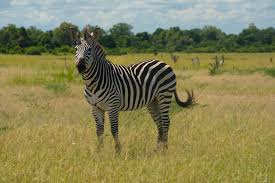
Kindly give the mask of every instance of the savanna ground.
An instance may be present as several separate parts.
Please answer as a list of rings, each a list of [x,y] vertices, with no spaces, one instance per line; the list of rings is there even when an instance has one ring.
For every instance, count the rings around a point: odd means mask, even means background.
[[[108,56],[114,63],[127,64],[149,59],[161,59],[173,67],[177,76],[177,87],[181,98],[186,98],[184,88],[193,89],[198,100],[198,104],[188,109],[182,109],[173,102],[171,110],[171,124],[169,134],[169,149],[164,152],[155,152],[157,131],[154,124],[145,108],[140,110],[129,112],[121,112],[119,118],[120,137],[123,147],[122,151],[119,155],[114,153],[114,146],[108,119],[105,123],[105,147],[100,153],[96,152],[96,144],[95,125],[90,113],[90,108],[83,96],[83,85],[80,77],[74,69],[74,56],[63,56],[44,55],[40,56],[20,56],[0,55],[0,182],[275,182],[275,79],[274,75],[275,65],[275,54],[268,53],[258,54],[233,54],[225,54],[225,64],[218,74],[212,76],[208,74],[209,63],[213,61],[214,54],[179,54],[179,59],[176,64],[172,62],[168,54],[140,54],[121,56]],[[190,60],[198,55],[201,62],[200,67],[193,67]],[[273,63],[269,60],[273,56]]]

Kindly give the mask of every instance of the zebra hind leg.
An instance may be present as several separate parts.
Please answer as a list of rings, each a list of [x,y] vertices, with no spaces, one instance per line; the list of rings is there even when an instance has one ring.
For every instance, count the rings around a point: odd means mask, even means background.
[[[156,125],[158,130],[157,145],[157,146],[156,150],[163,149],[167,148],[167,145],[165,145],[164,132],[161,118],[159,106],[158,102],[155,100],[154,100],[147,106],[148,110]]]
[[[103,143],[104,126],[104,111],[100,109],[95,106],[93,106],[92,109],[92,114],[94,117],[96,124],[96,132],[98,140],[97,152],[98,151],[100,151],[104,144]]]
[[[168,134],[170,123],[169,114],[170,106],[173,94],[172,92],[167,92],[162,95],[158,97],[158,104],[159,112],[161,120],[162,130],[162,146],[165,150],[166,149],[168,148]]]

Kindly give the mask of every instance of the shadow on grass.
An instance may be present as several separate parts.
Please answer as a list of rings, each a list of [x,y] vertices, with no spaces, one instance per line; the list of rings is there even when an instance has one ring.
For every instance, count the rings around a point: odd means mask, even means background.
[[[226,69],[222,68],[217,71],[214,75],[220,75],[224,73],[235,75],[248,75],[256,73],[262,73],[269,76],[274,77],[275,77],[275,69],[274,67],[264,68],[255,68],[245,69],[243,68],[241,69],[234,67],[231,69]]]
[[[2,126],[4,127],[0,127],[0,133],[2,133],[6,131],[13,129],[7,126]]]
[[[53,91],[55,93],[61,93],[66,91],[69,87],[66,83],[53,82],[49,82],[49,83],[44,84],[44,88],[50,91]]]
[[[275,77],[275,68],[264,68],[263,71],[265,74],[270,76]]]

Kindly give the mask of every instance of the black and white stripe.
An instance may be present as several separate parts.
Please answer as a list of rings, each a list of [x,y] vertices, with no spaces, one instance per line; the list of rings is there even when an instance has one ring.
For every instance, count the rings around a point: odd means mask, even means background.
[[[134,110],[146,106],[156,124],[158,131],[158,144],[161,145],[167,146],[168,134],[170,119],[169,121],[169,110],[172,97],[175,94],[176,101],[180,106],[185,107],[190,105],[194,102],[193,93],[188,92],[188,99],[184,102],[180,101],[176,93],[176,78],[175,74],[170,66],[160,61],[154,60],[144,61],[140,63],[127,66],[113,64],[105,58],[105,53],[102,47],[94,39],[89,39],[81,38],[79,42],[76,46],[76,61],[77,67],[82,64],[85,69],[82,69],[81,74],[85,83],[84,94],[87,101],[92,105],[92,113],[96,122],[97,134],[100,144],[104,143],[102,138],[104,131],[104,112],[107,111],[109,115],[111,126],[111,131],[115,141],[117,151],[120,147],[118,135],[118,115],[119,111]]]

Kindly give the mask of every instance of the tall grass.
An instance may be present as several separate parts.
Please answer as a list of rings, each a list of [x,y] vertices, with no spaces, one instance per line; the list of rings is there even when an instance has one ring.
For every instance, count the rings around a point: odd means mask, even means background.
[[[265,68],[264,71],[265,74],[270,76],[275,77],[275,68],[274,67],[272,68]]]
[[[0,70],[0,178],[0,182],[275,182],[275,174],[274,158],[275,148],[275,125],[274,120],[275,98],[274,77],[264,77],[263,73],[273,73],[272,66],[269,62],[265,63],[270,54],[228,54],[223,69],[227,71],[213,77],[208,75],[208,65],[214,55],[208,54],[199,54],[201,65],[200,69],[193,69],[190,59],[198,54],[179,54],[179,61],[175,64],[169,61],[169,54],[157,54],[157,59],[161,59],[169,63],[175,70],[177,77],[177,89],[181,98],[186,99],[185,88],[194,89],[195,95],[198,99],[198,105],[188,109],[182,109],[172,101],[170,114],[171,122],[169,134],[169,150],[162,152],[155,152],[157,130],[153,121],[145,108],[136,111],[126,112],[121,112],[119,118],[119,133],[123,151],[118,155],[114,153],[114,145],[107,114],[106,116],[104,141],[105,145],[101,152],[96,151],[97,140],[95,132],[95,123],[90,114],[90,108],[83,96],[83,85],[80,77],[73,69],[73,62],[68,62],[68,67],[73,70],[65,70],[63,57],[45,56],[0,56]],[[154,57],[151,53],[120,56],[108,56],[113,62],[125,65]],[[258,70],[254,72],[238,73],[231,72],[234,65],[241,72],[245,70]]]

